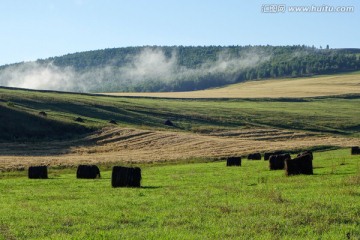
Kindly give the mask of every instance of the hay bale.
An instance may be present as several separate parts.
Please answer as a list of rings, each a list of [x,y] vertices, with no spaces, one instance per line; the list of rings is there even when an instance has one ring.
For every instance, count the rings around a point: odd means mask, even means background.
[[[133,167],[128,167],[114,166],[112,172],[112,187],[140,187],[141,181],[141,169],[137,167],[131,168]]]
[[[252,153],[254,154],[249,154],[247,159],[250,160],[261,160],[261,154],[259,153]]]
[[[271,155],[279,155],[284,154],[287,152],[280,150],[278,151],[272,152],[268,152],[264,154],[264,160],[269,160]]]
[[[280,154],[276,155],[271,155],[269,159],[269,166],[270,170],[283,170],[285,167],[285,160],[290,159],[292,159],[291,158],[290,154]]]
[[[272,152],[268,152],[264,153],[264,160],[269,160],[269,159],[271,155],[276,155]]]
[[[38,114],[43,117],[47,117],[47,113],[43,111],[40,111]]]
[[[261,160],[262,158],[261,153],[254,153],[253,156],[253,160]]]
[[[28,170],[28,178],[31,179],[47,179],[48,177],[48,175],[47,166],[30,166]]]
[[[164,123],[164,125],[173,127],[175,125],[171,122],[173,121],[170,121],[168,118]]]
[[[76,123],[77,122],[79,122],[83,123],[85,121],[80,117],[79,117],[75,118]]]
[[[80,179],[92,179],[99,178],[101,177],[99,168],[95,165],[79,165],[77,169],[76,177]]]
[[[311,159],[313,156],[313,155],[312,151],[307,150],[307,151],[302,152],[297,155],[297,157],[298,157],[305,155],[309,155],[307,154],[311,155]]]
[[[241,166],[241,157],[229,157],[227,158],[227,162],[226,166]]]
[[[312,162],[313,158],[312,154],[305,154],[298,157],[299,164],[301,172],[301,174],[312,175],[313,175],[313,166]]]
[[[351,148],[351,155],[359,155],[360,153],[360,147],[356,146],[355,146]]]
[[[289,159],[285,161],[285,166],[286,174],[287,176],[292,175],[304,174],[308,175],[312,175],[313,173],[313,167],[312,162],[313,158],[312,154],[308,153],[307,154],[303,153],[305,154],[299,154],[298,157],[295,158],[291,160]]]
[[[116,126],[117,122],[114,120],[112,119],[108,122],[111,124],[115,124]]]
[[[290,160],[292,159],[285,160],[285,172],[287,176],[293,175],[297,175],[301,174],[300,167],[298,165],[298,161],[294,160],[297,158]]]

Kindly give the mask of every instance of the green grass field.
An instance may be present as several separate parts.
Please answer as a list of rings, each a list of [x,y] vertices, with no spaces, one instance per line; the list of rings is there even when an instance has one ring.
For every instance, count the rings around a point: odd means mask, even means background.
[[[138,189],[128,188],[112,188],[110,182],[110,166],[102,166],[102,178],[95,180],[75,180],[75,169],[50,169],[49,180],[28,180],[25,171],[1,173],[0,184],[0,239],[7,239],[360,239],[360,155],[351,156],[349,149],[314,153],[314,175],[285,177],[284,171],[268,171],[268,161],[253,161],[243,160],[242,167],[225,167],[225,162],[217,162],[165,165],[142,165],[143,187]]]

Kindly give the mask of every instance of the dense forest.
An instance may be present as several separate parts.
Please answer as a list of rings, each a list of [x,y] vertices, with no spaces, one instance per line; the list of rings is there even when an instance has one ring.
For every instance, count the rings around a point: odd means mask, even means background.
[[[13,64],[0,67],[0,85],[7,86],[45,89],[96,92],[125,91],[187,91],[211,88],[248,80],[273,78],[298,77],[360,70],[360,49],[342,49],[318,48],[299,45],[295,46],[212,46],[152,46],[119,48],[82,52],[24,63]]]

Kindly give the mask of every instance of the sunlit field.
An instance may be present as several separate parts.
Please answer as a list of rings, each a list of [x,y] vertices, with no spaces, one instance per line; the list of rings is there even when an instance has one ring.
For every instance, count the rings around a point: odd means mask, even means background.
[[[31,180],[26,178],[26,171],[2,173],[0,181],[0,236],[4,239],[173,239],[342,239],[360,239],[360,204],[358,200],[360,193],[360,155],[350,155],[350,149],[314,153],[314,175],[285,177],[284,170],[270,171],[268,167],[268,161],[252,161],[243,159],[241,167],[226,167],[225,161],[184,164],[162,165],[146,164],[142,166],[142,188],[112,188],[110,182],[110,166],[100,166],[102,178],[94,180],[75,179],[75,168],[61,170],[50,167],[49,180]]]
[[[105,94],[117,96],[142,96],[151,97],[174,98],[295,98],[320,96],[339,95],[351,93],[360,94],[360,75],[358,71],[353,73],[320,76],[300,78],[290,78],[270,80],[251,81],[242,83],[234,84],[224,87],[199,91],[179,92],[138,93],[105,93]]]

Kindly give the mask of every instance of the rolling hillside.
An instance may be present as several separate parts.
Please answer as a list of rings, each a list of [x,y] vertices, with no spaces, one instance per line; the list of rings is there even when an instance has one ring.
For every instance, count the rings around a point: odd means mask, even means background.
[[[63,130],[65,126],[72,126],[68,132],[74,132],[79,126],[93,131],[110,125],[109,120],[113,119],[121,126],[152,129],[200,132],[210,132],[218,129],[263,127],[305,130],[350,135],[359,130],[359,122],[360,114],[358,106],[360,99],[359,95],[336,97],[306,98],[252,99],[161,99],[105,96],[99,95],[79,94],[60,92],[19,90],[0,88],[0,107],[5,110],[1,112],[3,132],[10,125],[32,127],[37,125],[24,123],[26,118],[33,122],[37,119],[43,127],[60,125]],[[166,118],[174,122],[175,127],[170,127],[163,125]],[[40,110],[48,113],[46,118],[39,115]],[[84,122],[77,122],[73,120],[78,117],[83,118]],[[16,116],[23,114],[21,118]],[[0,138],[4,138],[3,133]]]
[[[298,98],[307,97],[330,96],[348,94],[360,94],[360,72],[356,72],[352,73],[328,75],[312,77],[298,78],[292,78],[269,80],[252,81],[229,85],[225,87],[198,91],[183,92],[143,93],[104,93],[108,95],[119,96],[135,96],[148,97],[171,98]]]
[[[41,91],[20,90],[0,88],[0,169],[21,169],[34,163],[58,166],[75,165],[84,162],[100,163],[119,162],[152,162],[175,161],[197,158],[218,158],[231,155],[245,155],[255,151],[317,149],[344,147],[360,145],[359,135],[360,103],[360,95],[332,97],[283,99],[172,99],[120,97]],[[164,125],[166,119],[173,121],[174,127]],[[40,110],[46,112],[46,117],[39,115]],[[74,121],[78,116],[82,118],[83,122]],[[117,124],[108,123],[112,118]]]

